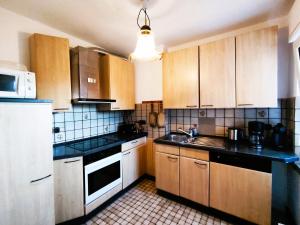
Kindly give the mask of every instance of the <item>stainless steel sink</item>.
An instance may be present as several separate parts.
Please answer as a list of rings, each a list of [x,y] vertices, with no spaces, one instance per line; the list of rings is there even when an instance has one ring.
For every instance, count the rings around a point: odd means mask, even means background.
[[[185,142],[188,142],[188,137],[186,135],[182,134],[170,134],[166,136],[165,137],[164,139],[168,141],[181,143]]]

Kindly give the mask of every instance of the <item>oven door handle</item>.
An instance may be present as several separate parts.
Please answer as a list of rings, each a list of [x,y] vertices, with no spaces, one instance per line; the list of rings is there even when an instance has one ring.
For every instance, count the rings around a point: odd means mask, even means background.
[[[123,156],[128,155],[132,152],[130,151],[128,152],[123,154]]]

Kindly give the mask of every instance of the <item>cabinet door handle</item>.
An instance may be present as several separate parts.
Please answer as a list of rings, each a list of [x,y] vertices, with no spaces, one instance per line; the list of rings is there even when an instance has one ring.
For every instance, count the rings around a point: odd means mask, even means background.
[[[52,176],[51,174],[50,174],[46,176],[35,180],[31,180],[30,183],[33,183],[43,180]]]
[[[196,108],[198,106],[196,105],[188,105],[185,107],[190,108]]]
[[[168,156],[167,155],[168,159],[174,160],[177,160],[179,158]]]
[[[238,106],[253,106],[253,104],[238,104]]]
[[[215,105],[201,105],[201,107],[213,107]]]
[[[81,160],[79,159],[76,160],[68,161],[63,162],[65,163],[68,164],[66,163],[71,163],[76,162]]]
[[[135,141],[131,142],[131,144],[134,144],[138,142],[139,141]]]
[[[124,155],[128,155],[132,152],[129,151],[129,152],[122,154]]]
[[[196,161],[194,161],[195,164],[202,167],[207,167],[207,164],[203,163],[200,163]]]

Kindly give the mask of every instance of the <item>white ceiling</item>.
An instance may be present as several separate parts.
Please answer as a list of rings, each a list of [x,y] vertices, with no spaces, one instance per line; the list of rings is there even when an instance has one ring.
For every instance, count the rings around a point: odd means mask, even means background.
[[[0,0],[0,6],[17,13],[34,19],[70,34],[105,48],[116,53],[126,55],[133,51],[136,41],[136,36],[138,29],[136,22],[136,18],[139,10],[142,6],[141,0],[20,0]],[[167,47],[198,39],[222,32],[250,25],[270,19],[282,16],[287,14],[292,5],[293,0],[150,0],[148,7],[148,11],[151,21],[151,26],[156,36],[156,44],[162,46]]]

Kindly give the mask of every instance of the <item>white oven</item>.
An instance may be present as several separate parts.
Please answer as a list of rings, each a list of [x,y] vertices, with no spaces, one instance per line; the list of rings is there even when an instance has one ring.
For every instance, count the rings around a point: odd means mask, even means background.
[[[122,169],[121,160],[122,156],[120,150],[120,146],[118,146],[117,149],[115,148],[105,151],[105,154],[109,154],[110,151],[110,156],[102,156],[101,152],[95,155],[88,156],[84,157],[85,194],[85,204],[87,205],[95,200],[118,185],[122,183]]]
[[[15,70],[0,68],[0,98],[36,98],[36,87],[35,74],[31,72]]]

